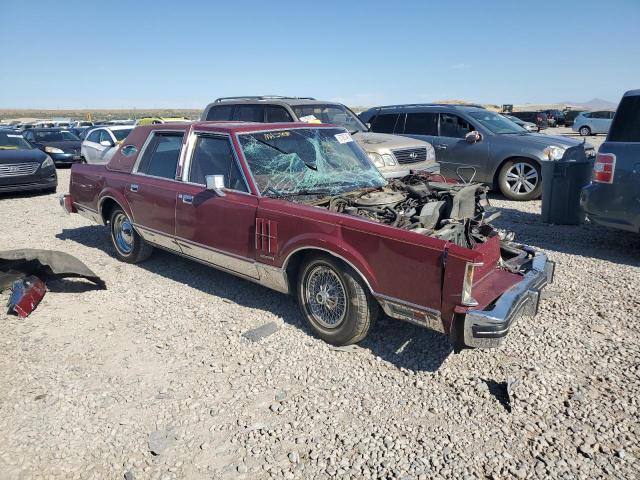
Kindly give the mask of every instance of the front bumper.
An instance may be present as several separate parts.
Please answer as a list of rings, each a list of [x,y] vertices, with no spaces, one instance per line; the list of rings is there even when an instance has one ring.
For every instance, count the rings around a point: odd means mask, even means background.
[[[48,153],[51,157],[55,164],[63,164],[68,165],[66,164],[80,163],[82,158],[80,153]]]
[[[537,314],[541,291],[545,286],[553,281],[555,267],[555,263],[549,260],[545,254],[537,252],[533,260],[532,269],[526,273],[521,281],[508,290],[489,307],[483,310],[470,310],[466,312],[464,320],[464,341],[467,346],[478,348],[492,348],[500,346],[504,341],[512,324],[522,315],[533,316]]]
[[[385,167],[379,168],[379,170],[385,179],[402,178],[413,173],[419,173],[440,174],[440,164],[436,162],[437,163],[430,163],[426,165],[416,164],[418,165],[405,164],[401,164],[391,167]]]
[[[40,190],[48,190],[57,187],[57,176],[54,170],[54,174],[47,177],[31,178],[20,178],[20,183],[4,183],[0,184],[0,192],[18,192]]]

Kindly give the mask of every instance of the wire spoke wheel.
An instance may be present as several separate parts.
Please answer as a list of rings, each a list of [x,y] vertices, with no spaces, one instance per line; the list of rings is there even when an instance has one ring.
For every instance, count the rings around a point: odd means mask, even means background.
[[[329,329],[335,329],[344,321],[347,311],[347,296],[344,284],[335,271],[325,265],[321,265],[313,268],[308,274],[306,278],[304,287],[305,291],[305,299],[310,313],[314,321],[323,327]]]
[[[535,190],[539,182],[539,173],[535,167],[526,163],[514,163],[509,169],[506,174],[505,180],[508,186],[509,190],[518,195],[529,194]]]
[[[133,228],[127,216],[122,213],[118,213],[113,221],[113,234],[116,246],[122,254],[127,255],[132,252],[134,244],[134,233]]]

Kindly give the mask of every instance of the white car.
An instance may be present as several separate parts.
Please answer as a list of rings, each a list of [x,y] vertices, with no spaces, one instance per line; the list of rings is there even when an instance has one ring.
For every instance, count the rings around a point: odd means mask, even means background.
[[[93,164],[103,164],[108,163],[116,151],[119,145],[129,134],[132,130],[134,126],[107,126],[96,128],[90,131],[86,136],[81,146],[81,155],[86,163]]]
[[[582,136],[586,136],[598,134],[607,134],[612,123],[615,112],[611,111],[593,111],[591,112],[581,112],[575,119],[572,128],[573,132],[577,132]]]

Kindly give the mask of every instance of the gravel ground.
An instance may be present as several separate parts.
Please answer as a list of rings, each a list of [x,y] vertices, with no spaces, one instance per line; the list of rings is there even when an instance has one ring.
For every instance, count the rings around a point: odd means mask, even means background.
[[[332,478],[638,478],[640,467],[639,379],[640,237],[589,226],[547,226],[540,222],[540,202],[516,203],[497,198],[492,202],[504,211],[498,225],[516,230],[519,239],[545,250],[557,264],[556,283],[547,291],[538,317],[520,319],[502,348],[488,351],[470,350],[454,355],[441,335],[398,321],[383,319],[361,345],[337,350],[309,335],[293,299],[171,254],[158,252],[145,264],[133,266],[116,261],[104,228],[61,211],[54,195],[0,198],[0,249],[27,247],[59,249],[76,255],[106,280],[109,289],[99,292],[78,281],[55,281],[37,311],[25,321],[1,313],[0,373],[0,479],[63,478],[67,479]],[[60,190],[66,190],[70,170],[60,170]],[[504,395],[507,381],[512,388],[511,403]]]

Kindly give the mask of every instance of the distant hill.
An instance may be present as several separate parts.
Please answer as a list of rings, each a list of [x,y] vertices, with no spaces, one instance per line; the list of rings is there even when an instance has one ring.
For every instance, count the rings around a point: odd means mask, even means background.
[[[570,101],[562,102],[564,104],[570,105],[589,110],[614,110],[617,108],[617,104],[603,99],[595,98],[585,102],[574,102]]]

